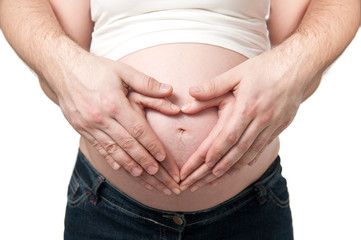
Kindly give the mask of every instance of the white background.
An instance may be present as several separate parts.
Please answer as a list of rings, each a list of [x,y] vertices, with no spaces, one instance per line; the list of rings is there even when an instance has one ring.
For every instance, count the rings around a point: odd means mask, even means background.
[[[299,240],[340,239],[361,239],[361,156],[360,152],[361,142],[361,33],[359,33],[347,50],[334,64],[326,74],[318,91],[302,105],[294,122],[281,136],[281,157],[283,161],[283,172],[288,181],[294,221],[295,238]],[[37,79],[14,53],[0,33],[0,240],[21,239],[52,240],[62,238],[67,186],[71,173],[77,152],[78,136],[66,121],[58,107],[45,97],[38,84]]]

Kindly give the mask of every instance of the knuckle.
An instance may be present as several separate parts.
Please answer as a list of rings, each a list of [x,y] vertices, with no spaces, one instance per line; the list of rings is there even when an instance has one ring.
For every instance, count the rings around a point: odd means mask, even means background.
[[[231,132],[233,133],[228,134],[226,138],[226,142],[231,145],[237,144],[236,143],[238,140],[237,134],[235,132]]]
[[[96,149],[99,151],[97,152],[99,152],[104,156],[103,148],[99,142],[95,140],[94,140],[92,141],[91,142],[92,146]]]
[[[217,89],[216,85],[216,81],[215,79],[211,79],[209,82],[209,83],[205,89],[207,93],[213,93],[213,98],[215,94]]]
[[[121,149],[117,144],[113,142],[113,143],[106,144],[105,147],[105,151],[110,154],[113,154],[117,152]]]
[[[156,84],[157,82],[151,77],[146,75],[142,75],[142,79],[144,88],[147,89],[154,89],[157,84]]]
[[[121,164],[123,167],[129,171],[130,171],[137,165],[135,165],[133,160],[129,158],[124,158],[123,160],[122,158]]]
[[[258,105],[257,102],[251,102],[253,103],[248,103],[243,111],[243,115],[248,118],[253,118],[255,115],[258,109]]]
[[[265,113],[265,114],[262,118],[260,122],[261,125],[265,125],[271,121],[272,121],[274,115],[273,110],[271,110]]]
[[[104,122],[104,118],[100,111],[96,109],[89,109],[87,112],[87,123],[91,125],[91,124],[95,123],[96,124],[102,125]]]
[[[158,146],[156,141],[150,141],[150,142],[145,145],[147,146],[145,146],[147,150],[151,153],[155,153],[160,151],[159,149],[158,151]]]
[[[142,167],[146,168],[152,164],[150,163],[152,162],[148,161],[148,157],[144,154],[142,154],[136,157],[138,158],[136,160]]]
[[[118,114],[119,109],[118,109],[117,105],[114,101],[107,98],[105,98],[101,101],[103,101],[103,108],[105,112],[109,114],[113,117]]]
[[[131,129],[131,136],[135,137],[133,138],[138,138],[142,136],[143,135],[145,131],[144,126],[140,124],[138,124],[134,125]]]
[[[262,147],[266,144],[267,140],[268,139],[262,138],[260,139],[251,146],[250,149],[255,152],[259,152],[264,148]]]
[[[127,151],[133,148],[135,144],[135,139],[131,138],[125,138],[121,140],[121,147],[125,150]]]
[[[246,152],[249,148],[250,146],[248,142],[241,142],[238,146],[237,144],[237,148],[238,152],[242,153]]]

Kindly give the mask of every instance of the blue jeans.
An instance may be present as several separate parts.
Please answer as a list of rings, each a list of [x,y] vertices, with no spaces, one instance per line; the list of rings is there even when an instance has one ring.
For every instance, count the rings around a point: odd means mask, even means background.
[[[217,239],[224,240],[228,239],[247,240],[286,240],[293,239],[293,234],[291,212],[289,206],[289,198],[286,181],[281,174],[280,158],[278,157],[264,174],[255,182],[235,196],[219,205],[205,210],[194,212],[169,212],[148,207],[138,202],[114,187],[92,166],[80,151],[69,186],[67,207],[66,211],[64,240],[133,240],[171,239],[210,240]]]

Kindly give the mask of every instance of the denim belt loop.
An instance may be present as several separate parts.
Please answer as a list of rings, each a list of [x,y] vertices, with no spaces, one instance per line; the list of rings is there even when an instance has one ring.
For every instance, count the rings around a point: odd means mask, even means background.
[[[259,192],[258,193],[257,198],[258,203],[261,205],[263,205],[265,202],[266,204],[268,192],[265,186],[263,186],[265,185],[261,183],[257,183],[253,186],[255,187],[255,191]]]
[[[102,184],[103,183],[105,182],[105,178],[103,176],[99,175],[98,176],[94,182],[92,188],[91,187],[92,195],[90,199],[91,202],[95,205],[97,204],[98,200],[98,192],[99,188]]]

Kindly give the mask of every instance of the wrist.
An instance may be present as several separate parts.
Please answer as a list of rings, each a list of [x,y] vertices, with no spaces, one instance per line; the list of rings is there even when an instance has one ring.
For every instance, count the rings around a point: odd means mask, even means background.
[[[49,41],[49,45],[45,47],[40,51],[43,52],[42,59],[42,63],[38,65],[39,74],[47,83],[53,91],[57,96],[61,95],[67,84],[67,80],[74,80],[74,76],[77,76],[75,72],[82,62],[84,64],[85,59],[92,56],[91,54],[79,46],[77,44],[64,34],[56,37]]]

